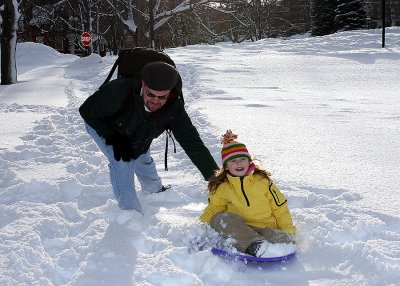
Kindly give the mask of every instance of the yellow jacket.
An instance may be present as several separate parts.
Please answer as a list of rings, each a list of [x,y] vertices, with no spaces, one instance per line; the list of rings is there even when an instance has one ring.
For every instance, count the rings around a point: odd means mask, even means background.
[[[260,228],[269,227],[282,230],[290,234],[295,234],[296,229],[293,223],[292,218],[287,206],[287,200],[275,184],[258,174],[250,174],[243,178],[239,177],[235,177],[228,175],[228,180],[219,185],[214,193],[210,193],[208,199],[209,203],[204,212],[200,217],[201,221],[209,224],[212,217],[216,214],[222,212],[232,213],[244,218],[246,224]]]

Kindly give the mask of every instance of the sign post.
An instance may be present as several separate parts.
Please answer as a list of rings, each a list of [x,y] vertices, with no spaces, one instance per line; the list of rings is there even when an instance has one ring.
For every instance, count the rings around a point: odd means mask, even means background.
[[[385,0],[381,0],[381,9],[382,33],[382,48],[386,47],[385,46],[385,37],[386,19],[386,13]]]
[[[81,35],[81,42],[82,44],[85,48],[86,56],[90,55],[89,54],[89,48],[88,48],[91,44],[92,39],[90,33],[86,32],[83,32]]]

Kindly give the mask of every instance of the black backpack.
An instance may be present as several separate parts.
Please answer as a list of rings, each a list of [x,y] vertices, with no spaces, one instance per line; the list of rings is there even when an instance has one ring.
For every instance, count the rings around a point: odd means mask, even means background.
[[[147,63],[157,61],[162,61],[176,67],[174,62],[166,53],[149,48],[141,47],[134,48],[128,49],[123,49],[119,51],[117,60],[115,62],[109,74],[103,84],[108,83],[113,75],[118,66],[117,78],[125,77],[136,78],[140,78],[140,73],[142,69]],[[177,93],[179,98],[183,101],[182,87],[182,80],[179,74],[179,81],[174,87]]]
[[[163,52],[148,48],[142,47],[138,47],[130,49],[123,49],[119,51],[117,60],[115,62],[109,74],[103,84],[108,83],[113,75],[118,66],[117,78],[125,77],[134,78],[140,78],[140,73],[142,69],[147,63],[155,61],[163,61],[175,67],[176,67],[175,63],[168,55]],[[170,130],[168,126],[166,128],[166,138],[165,157],[164,161],[165,165],[165,170],[168,170],[167,162],[168,142],[168,136],[172,139],[174,146],[174,153],[176,153],[176,148],[175,143]],[[178,95],[178,97],[184,103],[182,91],[182,81],[180,75],[177,83],[174,88]],[[131,103],[131,97],[128,97],[128,102],[125,103],[123,109],[119,111],[116,117],[123,113],[130,108]]]

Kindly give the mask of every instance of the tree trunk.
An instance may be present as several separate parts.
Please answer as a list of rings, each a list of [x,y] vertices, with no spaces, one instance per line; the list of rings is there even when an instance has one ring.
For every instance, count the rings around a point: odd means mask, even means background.
[[[1,85],[13,84],[17,83],[16,52],[17,37],[16,30],[17,32],[18,10],[18,3],[14,0],[5,0],[4,3],[4,9],[2,13],[3,23],[3,28],[1,40]]]
[[[155,11],[154,12],[155,5],[155,1],[153,0],[149,0],[149,37],[150,43],[152,48],[155,48],[155,36],[154,27],[155,21],[154,17]]]

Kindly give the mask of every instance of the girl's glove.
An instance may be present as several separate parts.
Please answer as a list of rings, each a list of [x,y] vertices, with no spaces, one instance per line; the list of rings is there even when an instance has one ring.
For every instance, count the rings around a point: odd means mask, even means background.
[[[125,162],[130,162],[134,157],[134,152],[132,148],[130,139],[126,136],[119,134],[114,134],[113,136],[106,140],[106,144],[108,145],[112,145],[113,147],[114,156],[115,160],[120,161],[121,159]]]

